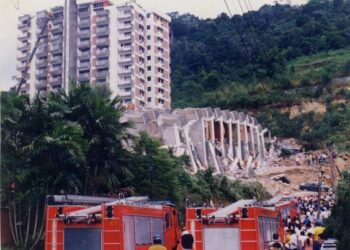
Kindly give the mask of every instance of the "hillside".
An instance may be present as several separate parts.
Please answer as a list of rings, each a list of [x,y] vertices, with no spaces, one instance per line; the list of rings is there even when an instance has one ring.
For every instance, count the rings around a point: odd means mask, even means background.
[[[308,148],[321,148],[323,140],[331,144],[336,142],[342,151],[349,151],[350,145],[346,144],[350,117],[349,92],[345,83],[340,84],[335,80],[350,74],[350,0],[312,0],[307,4],[299,7],[284,5],[264,6],[257,11],[252,11],[240,16],[230,17],[224,13],[213,19],[201,19],[189,14],[181,15],[172,12],[172,28],[173,32],[172,55],[173,108],[191,106],[197,107],[214,106],[224,109],[244,110],[255,115],[277,136],[298,138]]]

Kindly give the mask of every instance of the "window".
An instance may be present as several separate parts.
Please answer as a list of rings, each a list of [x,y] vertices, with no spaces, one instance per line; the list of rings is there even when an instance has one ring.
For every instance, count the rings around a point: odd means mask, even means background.
[[[162,99],[158,99],[158,103],[160,104],[164,104],[164,100]]]
[[[131,91],[131,87],[126,87],[128,88],[124,88],[125,93],[126,92],[130,92]]]
[[[150,13],[148,13],[147,16],[147,18],[150,18]]]
[[[161,33],[163,33],[163,29],[159,27],[157,27],[157,31]]]
[[[152,101],[151,97],[148,97],[147,100],[147,102],[151,102]]]
[[[147,60],[151,60],[151,56],[147,56]]]
[[[145,28],[141,25],[139,25],[139,28],[142,32],[144,29]]]
[[[144,20],[144,16],[140,14],[139,13],[139,18],[143,21]]]
[[[128,25],[131,24],[131,21],[124,21],[124,25]]]
[[[147,30],[150,30],[151,28],[151,26],[149,25],[147,25]]]
[[[163,58],[159,57],[157,58],[158,62],[159,63],[163,63],[164,62]]]
[[[162,78],[158,78],[158,83],[164,83],[164,80]]]
[[[151,50],[151,46],[149,44],[147,47],[147,50]]]
[[[149,77],[151,76],[147,77],[147,81],[151,81],[151,77]]]
[[[158,67],[157,71],[159,72],[157,73],[164,73],[164,70],[163,69]]]
[[[147,35],[147,40],[151,40],[151,35]]]
[[[151,66],[147,66],[147,70],[150,71],[151,71]]]
[[[147,92],[151,92],[152,88],[151,87],[147,87]]]
[[[159,42],[163,42],[163,39],[159,37],[157,37],[157,41]]]
[[[159,88],[158,89],[158,93],[163,94],[164,92],[164,90]]]
[[[140,74],[144,74],[145,73],[144,69],[140,68],[139,70]]]
[[[141,56],[139,59],[139,63],[143,64],[144,62],[144,60]]]

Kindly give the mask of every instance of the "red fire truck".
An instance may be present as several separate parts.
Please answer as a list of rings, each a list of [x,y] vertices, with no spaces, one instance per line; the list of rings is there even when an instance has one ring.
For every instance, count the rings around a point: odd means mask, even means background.
[[[164,244],[168,249],[176,249],[180,239],[180,229],[177,211],[172,204],[165,202],[151,202],[147,201],[147,197],[131,197],[123,199],[92,197],[86,197],[80,196],[69,195],[65,196],[49,196],[46,217],[46,225],[45,250],[74,250],[78,249],[91,250],[147,250],[152,243],[152,240],[155,235],[161,237]]]
[[[195,250],[263,250],[268,249],[268,244],[272,239],[273,234],[279,233],[280,226],[279,219],[279,212],[274,208],[265,208],[261,205],[257,205],[255,200],[242,200],[220,209],[206,208],[188,208],[186,212],[186,229],[195,237]]]
[[[66,195],[68,196],[49,196],[46,217],[46,227],[45,250],[74,250],[78,249],[91,250],[147,250],[152,243],[152,239],[156,235],[161,237],[164,244],[168,250],[181,249],[180,242],[180,227],[176,208],[168,202],[149,202],[147,197],[131,197],[123,199]],[[259,204],[254,200],[242,200],[223,208],[215,208],[199,207],[186,209],[186,219],[185,228],[194,236],[194,250],[263,250],[268,249],[268,244],[272,239],[273,234],[278,233],[282,240],[284,236],[283,223],[283,216],[293,216],[294,211],[291,202],[278,202],[274,204]]]

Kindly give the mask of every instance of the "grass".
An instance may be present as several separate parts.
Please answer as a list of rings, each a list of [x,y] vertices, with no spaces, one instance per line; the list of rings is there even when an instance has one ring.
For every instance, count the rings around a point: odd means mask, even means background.
[[[316,54],[309,56],[303,56],[291,61],[287,65],[289,69],[294,65],[295,72],[291,77],[293,85],[298,86],[302,79],[309,79],[311,83],[314,83],[320,79],[320,72],[329,72],[335,76],[340,75],[342,69],[346,62],[350,60],[350,47],[343,49],[337,50],[333,50],[328,52],[324,52]]]

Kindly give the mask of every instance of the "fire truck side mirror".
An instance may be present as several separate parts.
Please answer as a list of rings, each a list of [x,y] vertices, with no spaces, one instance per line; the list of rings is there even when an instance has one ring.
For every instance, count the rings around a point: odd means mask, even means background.
[[[248,209],[247,208],[243,208],[241,209],[242,217],[243,218],[248,218],[249,217],[248,214]]]
[[[63,214],[63,207],[59,207],[57,210],[56,218],[57,218],[61,217],[59,216]]]
[[[202,213],[201,209],[196,209],[196,215],[197,219],[201,219],[202,217]]]
[[[108,218],[112,218],[113,216],[113,207],[111,206],[107,206],[106,209],[106,217]]]

